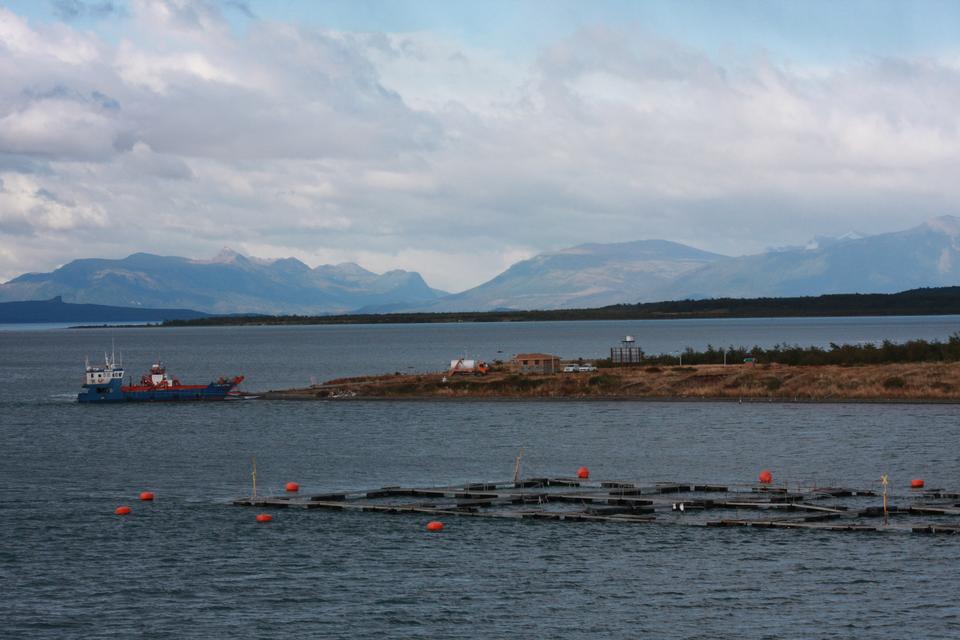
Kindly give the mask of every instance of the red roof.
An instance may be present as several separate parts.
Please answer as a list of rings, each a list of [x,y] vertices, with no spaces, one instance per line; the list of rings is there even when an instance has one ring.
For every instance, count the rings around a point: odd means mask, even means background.
[[[515,360],[559,360],[561,357],[553,355],[540,353],[526,353],[522,354],[516,354],[514,357]]]

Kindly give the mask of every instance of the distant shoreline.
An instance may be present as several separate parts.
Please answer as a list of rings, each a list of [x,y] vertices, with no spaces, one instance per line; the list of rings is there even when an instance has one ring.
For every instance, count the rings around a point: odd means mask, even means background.
[[[358,313],[315,315],[272,315],[255,313],[216,315],[185,309],[151,309],[68,303],[58,297],[43,301],[0,302],[0,324],[15,324],[52,322],[71,324],[71,328],[124,328],[137,327],[319,325],[350,324],[406,324],[613,320],[667,320],[688,319],[931,316],[960,315],[960,286],[916,289],[893,294],[831,294],[818,296],[755,298],[720,298],[623,304],[594,308],[538,310],[506,310],[463,312]]]
[[[859,317],[960,315],[960,286],[916,289],[892,294],[832,294],[819,296],[768,298],[721,298],[612,305],[598,308],[527,311],[507,310],[471,312],[438,312],[320,315],[234,315],[163,321],[163,326],[227,326],[371,324],[562,321],[607,320],[666,320],[689,319]]]

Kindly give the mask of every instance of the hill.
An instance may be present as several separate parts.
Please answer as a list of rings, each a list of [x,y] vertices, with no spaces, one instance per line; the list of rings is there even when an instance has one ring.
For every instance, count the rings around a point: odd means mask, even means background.
[[[66,303],[58,296],[49,300],[35,301],[0,302],[0,323],[37,323],[50,322],[103,323],[126,322],[160,322],[170,320],[189,320],[207,317],[207,314],[187,309],[132,308],[90,304],[76,304]]]

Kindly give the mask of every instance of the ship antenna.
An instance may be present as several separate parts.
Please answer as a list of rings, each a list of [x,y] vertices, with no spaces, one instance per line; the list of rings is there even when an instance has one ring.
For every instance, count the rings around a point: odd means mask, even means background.
[[[115,340],[112,336],[111,341],[111,345],[112,349],[111,356],[111,362],[112,364],[116,364],[116,355],[115,344]]]

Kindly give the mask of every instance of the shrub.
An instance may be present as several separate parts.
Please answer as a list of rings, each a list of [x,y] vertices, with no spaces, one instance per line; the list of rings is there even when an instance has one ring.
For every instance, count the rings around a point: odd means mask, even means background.
[[[527,391],[535,389],[541,386],[548,381],[544,379],[514,374],[503,379],[502,384],[492,384],[487,386],[492,389],[498,388],[512,388],[518,391]]]
[[[768,391],[775,391],[781,388],[783,382],[778,378],[774,377],[770,377],[765,379],[763,384]]]
[[[411,394],[418,391],[418,385],[411,383],[405,383],[385,388],[386,393],[397,394]],[[462,385],[454,385],[459,387]]]
[[[607,374],[602,374],[591,377],[588,382],[588,385],[604,388],[612,387],[619,384],[620,380],[618,377]]]
[[[887,389],[901,389],[905,387],[906,383],[902,378],[895,376],[887,378],[883,383],[883,386]]]

